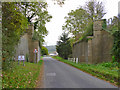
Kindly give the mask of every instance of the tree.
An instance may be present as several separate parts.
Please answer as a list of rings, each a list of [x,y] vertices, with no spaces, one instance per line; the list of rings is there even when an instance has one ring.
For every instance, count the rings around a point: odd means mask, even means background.
[[[80,35],[81,39],[85,38],[85,36],[90,35],[92,35],[93,34],[92,29],[93,27],[92,26],[93,24],[91,19],[89,19],[89,15],[86,10],[81,7],[79,8],[74,11],[72,10],[69,14],[68,12],[68,17],[65,17],[66,21],[64,26],[63,24],[63,30],[67,31],[73,35],[73,38],[76,38],[77,35]]]
[[[48,49],[46,47],[42,46],[41,51],[42,57],[44,55],[48,55]]]
[[[106,14],[104,10],[104,6],[102,2],[94,0],[89,0],[91,1],[86,2],[85,8],[88,13],[89,13],[89,17],[93,20],[100,19]]]
[[[116,17],[118,16],[114,16],[112,20],[111,18],[111,23],[108,24],[108,28],[107,29],[109,30],[107,30],[110,34],[111,32],[111,34],[114,38],[114,42],[112,50],[112,54],[115,58],[115,61],[120,61],[120,35],[119,37],[120,33],[120,28],[119,23],[120,25],[120,19],[119,21],[120,16]]]
[[[98,2],[94,0],[90,0],[92,1],[86,2],[86,4],[85,8],[81,7],[73,11],[72,9],[70,13],[68,13],[68,16],[64,18],[66,19],[65,25],[63,25],[63,30],[64,30],[72,34],[74,39],[79,33],[80,37],[80,41],[81,40],[86,38],[86,36],[91,35],[93,35],[93,24],[94,20],[99,19],[100,19],[105,15],[104,10],[104,5],[103,7],[102,2]]]
[[[2,56],[4,60],[7,65],[5,66],[9,66],[10,64],[10,60],[13,59],[15,51],[15,47],[18,43],[21,35],[23,35],[28,23],[26,17],[21,13],[20,9],[17,5],[17,3],[13,2],[3,2],[2,5]]]
[[[88,21],[88,13],[86,12],[87,11],[82,8],[78,8],[80,9],[76,9],[74,12],[72,9],[70,13],[68,13],[68,17],[65,17],[66,21],[65,23],[67,23],[63,26],[63,30],[65,30],[69,32],[70,34],[71,32],[73,36],[74,34],[74,36],[79,33],[84,33],[84,32],[86,29]]]
[[[50,21],[50,17],[52,17],[48,14],[47,7],[47,3],[43,2],[23,2],[18,5],[20,6],[22,10],[21,10],[25,16],[28,20],[28,22],[31,22],[29,23],[34,22],[35,22],[37,25],[39,21],[40,22],[45,23],[46,21]]]
[[[48,33],[47,28],[46,30],[45,24],[48,22],[50,22],[50,20],[52,17],[52,16],[48,14],[47,7],[47,3],[43,2],[24,2],[20,3],[20,5],[21,9],[22,7],[22,12],[23,12],[26,18],[27,18],[29,23],[33,23],[34,24],[34,28],[35,32],[34,30],[35,34],[34,32],[34,38],[35,40],[39,40],[41,44],[43,43],[44,39],[44,38]]]
[[[35,35],[34,39],[40,41],[40,46],[44,40],[44,38],[47,34],[48,32],[45,26],[46,22],[49,22],[51,17],[53,17],[48,14],[47,8],[46,10],[47,4],[48,3],[40,2],[42,3],[36,2],[7,2],[3,2],[2,5],[2,42],[2,53],[3,59],[7,65],[6,66],[10,65],[9,62],[9,61],[14,59],[15,50],[15,46],[17,45],[19,41],[21,36],[25,33],[25,31],[30,23],[33,23],[35,27]]]
[[[20,37],[23,33],[26,27],[27,27],[27,23],[26,19],[27,20],[22,13],[21,13],[19,8],[18,8],[16,3],[10,2],[8,2],[4,3],[6,2],[2,3],[2,29],[3,39],[2,37],[3,43],[3,57],[8,57],[12,55],[13,55],[14,47],[18,42],[20,38]],[[8,55],[5,55],[6,54]]]
[[[67,59],[68,58],[71,53],[72,55],[72,49],[69,39],[68,34],[64,33],[60,36],[60,40],[57,42],[56,49],[60,57],[65,58],[63,59]]]
[[[85,7],[84,7],[87,12],[88,14],[89,12],[89,21],[90,19],[89,23],[91,23],[88,25],[92,25],[87,28],[89,29],[90,27],[93,35],[93,24],[94,20],[102,19],[105,14],[106,14],[103,3],[99,1],[93,0],[91,0],[87,2],[86,3]]]

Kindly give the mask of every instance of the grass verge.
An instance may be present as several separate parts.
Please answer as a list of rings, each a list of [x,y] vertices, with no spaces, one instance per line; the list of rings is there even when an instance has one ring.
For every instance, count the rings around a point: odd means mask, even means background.
[[[23,66],[22,61],[18,66],[18,62],[13,62],[14,68],[12,68],[5,70],[2,71],[2,87],[5,88],[35,88],[36,86],[37,79],[39,75],[41,66],[42,66],[43,62],[43,60],[41,60],[36,64],[37,63],[33,63],[25,62],[25,66]]]
[[[0,70],[0,90],[2,89],[2,70]]]
[[[109,83],[113,83],[113,84],[118,86],[119,85],[118,78],[120,78],[120,76],[118,74],[119,72],[120,74],[119,69],[117,65],[113,65],[113,66],[114,67],[110,66],[111,62],[98,64],[94,65],[96,64],[90,64],[80,63],[76,63],[69,61],[57,56],[55,56],[51,57],[60,61],[70,65],[79,69],[92,75],[102,79],[111,82]]]

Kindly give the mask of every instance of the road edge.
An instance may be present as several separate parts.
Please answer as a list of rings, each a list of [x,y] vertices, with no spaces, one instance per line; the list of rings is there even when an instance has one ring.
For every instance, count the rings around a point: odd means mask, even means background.
[[[101,80],[103,80],[108,83],[110,83],[110,84],[115,86],[118,87],[119,90],[119,86],[115,84],[110,82],[111,81],[107,81],[103,79],[91,74],[78,68],[71,65],[67,63],[61,61],[52,57],[50,58],[52,58],[63,63],[73,67],[75,68],[88,74]]]
[[[37,80],[38,80],[36,83],[36,88],[44,88],[44,60],[42,59],[43,60],[42,65],[40,68],[40,72]]]

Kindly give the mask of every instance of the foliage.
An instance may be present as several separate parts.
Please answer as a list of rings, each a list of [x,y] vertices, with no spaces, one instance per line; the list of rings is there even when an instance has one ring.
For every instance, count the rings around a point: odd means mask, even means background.
[[[68,34],[64,33],[63,33],[61,37],[60,35],[60,38],[58,42],[57,41],[56,49],[59,55],[60,56],[66,59],[67,59],[70,54],[72,54],[72,49],[68,36]]]
[[[113,33],[114,39],[114,43],[112,51],[112,54],[115,56],[116,60],[116,61],[120,61],[120,28],[118,28],[118,23],[119,23],[120,25],[120,20],[117,24],[117,21],[116,24],[115,23],[112,29],[113,30],[117,30],[117,31]]]
[[[25,66],[22,65],[22,62],[19,66],[17,62],[15,62],[13,63],[15,67],[16,68],[11,68],[7,70],[3,70],[2,73],[2,84],[3,88],[35,88],[37,80],[38,77],[40,72],[40,68],[43,62],[43,60],[40,60],[38,63],[38,64],[31,63],[27,62],[25,62]]]
[[[115,84],[118,85],[119,84],[118,79],[119,78],[120,78],[118,74],[119,70],[117,63],[116,65],[115,63],[113,67],[113,63],[112,65],[111,62],[103,63],[95,65],[93,64],[78,63],[75,63],[71,61],[69,61],[57,56],[52,57],[62,62],[66,63],[79,69],[85,72],[92,74],[94,76],[96,76],[107,81],[111,81],[110,82]]]
[[[71,47],[73,47],[73,43],[75,42],[75,39],[72,37],[69,38],[69,39]]]
[[[72,10],[69,14],[68,12],[68,17],[65,17],[66,21],[65,23],[67,24],[63,25],[63,30],[65,30],[69,32],[70,34],[71,32],[73,36],[74,36],[79,33],[82,33],[83,34],[86,29],[87,25],[88,17],[88,13],[86,12],[87,11],[82,8],[78,8],[80,9],[76,9],[75,11]]]
[[[24,14],[27,19],[28,17],[28,22],[31,22],[29,23],[34,22],[35,28],[36,29],[37,28],[36,25],[40,23],[42,23],[43,24],[47,22],[45,21],[49,22],[51,17],[48,13],[47,8],[47,3],[43,2],[22,2],[20,3],[20,7],[21,7]]]
[[[10,64],[10,60],[14,58],[13,57],[15,52],[15,47],[18,43],[21,35],[23,35],[24,32],[27,27],[27,20],[21,12],[19,6],[18,8],[17,3],[13,2],[3,2],[2,5],[2,42],[3,40],[2,45],[2,54],[3,58],[5,61],[7,65],[5,66],[9,66]]]
[[[112,62],[115,62],[116,61],[115,56],[112,56]]]
[[[42,46],[41,51],[42,57],[44,55],[48,55],[48,49],[46,47]]]
[[[114,42],[112,50],[112,54],[115,58],[114,62],[115,61],[120,61],[120,26],[119,28],[120,20],[117,18],[120,18],[120,16],[116,17],[118,16],[114,16],[110,24],[108,21],[109,25],[108,23],[108,28],[107,29],[109,30],[107,30],[110,34],[111,32],[111,34],[114,38]]]
[[[0,89],[2,89],[2,76],[1,78],[2,72],[2,30],[0,30]],[[2,8],[1,6],[0,9],[0,28],[2,28]],[[0,6],[3,4],[1,3],[0,3]]]
[[[64,6],[65,0],[53,0],[55,5],[56,4],[57,4],[61,6],[61,8],[63,4]]]
[[[64,26],[63,24],[63,30],[64,30],[72,34],[74,39],[75,37],[77,41],[78,39],[76,38],[78,35],[80,39],[79,40],[88,39],[85,37],[90,36],[94,35],[93,34],[93,24],[94,20],[99,19],[101,19],[106,13],[104,11],[104,7],[101,1],[100,3],[98,0],[98,2],[94,0],[91,0],[85,3],[87,4],[83,7],[85,8],[81,7],[79,7],[79,8],[75,10],[71,10],[71,12],[69,12],[67,17],[65,17],[66,21]]]
[[[0,70],[0,89],[2,89],[2,76],[1,78],[2,74],[2,70]]]
[[[102,2],[94,0],[89,0],[91,1],[86,2],[85,9],[89,14],[89,18],[91,18],[93,20],[102,19],[102,17],[106,14],[104,10],[104,6]]]
[[[119,63],[118,65],[118,62],[106,62],[99,64],[99,65],[110,68],[118,67]]]
[[[52,16],[48,14],[47,7],[47,3],[43,2],[22,2],[21,4],[20,2],[20,7],[21,7],[23,12],[25,16],[28,20],[28,22],[33,23],[34,23],[34,30],[35,28],[34,38],[35,40],[39,40],[41,44],[44,42],[44,38],[48,33],[48,32],[45,26],[46,22],[49,22],[52,17]]]
[[[48,23],[52,17],[52,16],[49,15],[47,9],[46,10],[47,4],[48,3],[42,2],[3,2],[2,5],[2,41],[3,41],[2,45],[3,45],[2,49],[3,59],[6,63],[5,63],[6,65],[4,66],[3,64],[3,67],[8,66],[10,66],[12,63],[9,61],[14,59],[15,49],[19,41],[21,36],[25,33],[25,31],[30,23],[34,23],[35,29],[36,29],[34,35],[33,39],[35,40],[39,40],[41,46],[44,41],[44,37],[48,34],[48,30],[47,32],[45,25],[47,21]]]

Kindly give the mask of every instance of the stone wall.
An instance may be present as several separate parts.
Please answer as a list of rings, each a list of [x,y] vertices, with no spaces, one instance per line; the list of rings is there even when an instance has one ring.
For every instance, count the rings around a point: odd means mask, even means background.
[[[94,63],[98,63],[102,62],[111,61],[112,59],[111,55],[110,54],[111,48],[112,50],[113,42],[113,38],[109,33],[104,30],[103,29],[102,27],[105,20],[98,20],[94,22],[93,29],[94,29],[93,32],[93,36],[88,36],[87,39],[88,37],[88,41],[83,40],[83,41],[76,42],[73,46],[73,58],[78,58],[79,60],[79,62]]]
[[[16,56],[15,54],[16,61],[19,55],[24,55],[25,57],[28,53],[29,55],[28,42],[28,36],[26,32],[20,39],[20,40],[18,44],[18,46],[16,46]]]
[[[74,58],[78,58],[78,61],[81,62],[86,62],[84,61],[88,62],[88,56],[87,58],[88,54],[88,51],[87,53],[88,49],[88,42],[83,41],[79,41],[81,42],[76,42],[78,43],[74,44],[73,49],[73,54]]]
[[[36,41],[32,39],[34,31],[34,26],[33,25],[29,25],[28,29],[26,29],[26,33],[20,38],[20,41],[16,47],[16,53],[15,57],[17,61],[19,55],[24,55],[25,57],[28,56],[29,62],[38,62],[40,59],[40,52],[39,41],[36,40]],[[36,56],[36,60],[38,61],[35,61],[35,56],[34,51],[35,47],[38,51],[38,52]]]

